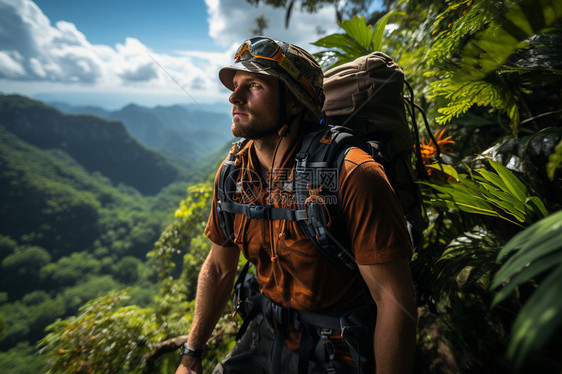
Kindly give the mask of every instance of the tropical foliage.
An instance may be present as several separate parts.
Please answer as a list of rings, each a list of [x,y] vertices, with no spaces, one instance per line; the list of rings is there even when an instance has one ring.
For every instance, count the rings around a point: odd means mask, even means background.
[[[400,12],[394,11],[388,13],[378,20],[375,26],[367,25],[364,17],[355,17],[351,20],[345,20],[337,24],[346,32],[342,34],[339,33],[326,36],[311,44],[321,47],[328,48],[328,50],[319,52],[314,54],[323,66],[335,67],[342,64],[352,61],[361,56],[366,55],[374,51],[380,51],[382,48],[384,30],[390,18]]]
[[[417,253],[412,264],[418,288],[422,313],[420,328],[420,350],[425,353],[420,371],[431,371],[439,344],[449,346],[438,372],[479,371],[509,372],[512,367],[522,372],[534,364],[546,371],[560,370],[562,362],[554,353],[559,343],[561,299],[557,295],[562,284],[558,266],[561,252],[559,214],[551,214],[562,207],[560,184],[560,137],[560,74],[561,3],[556,1],[516,1],[492,2],[467,0],[446,2],[420,1],[388,2],[395,7],[371,26],[361,17],[339,23],[342,33],[325,36],[314,44],[328,49],[316,54],[326,67],[333,67],[379,49],[395,58],[404,69],[437,132],[434,141],[421,139],[422,157],[431,178],[421,184],[430,221],[423,250]],[[548,97],[552,91],[555,96],[540,102],[539,98]],[[439,158],[438,147],[447,151]],[[501,359],[505,352],[509,361]],[[437,328],[442,335],[434,335]]]

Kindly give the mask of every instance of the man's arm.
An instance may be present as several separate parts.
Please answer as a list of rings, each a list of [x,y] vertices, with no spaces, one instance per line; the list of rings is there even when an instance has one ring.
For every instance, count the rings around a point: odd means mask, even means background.
[[[412,373],[415,351],[417,316],[414,295],[414,291],[408,259],[405,258],[391,262],[373,265],[359,265],[359,269],[377,306],[377,316],[374,340],[376,367],[376,374],[401,373]]]
[[[198,280],[194,319],[192,325],[188,340],[188,344],[196,348],[203,348],[209,338],[229,299],[235,278],[240,250],[236,247],[223,247],[216,244],[212,244],[210,252],[201,269]],[[175,374],[181,374],[202,373],[201,359],[191,356],[183,356],[180,364]]]

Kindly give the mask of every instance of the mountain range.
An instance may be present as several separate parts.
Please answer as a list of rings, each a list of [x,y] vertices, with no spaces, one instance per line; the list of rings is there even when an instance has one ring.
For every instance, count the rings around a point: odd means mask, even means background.
[[[130,134],[122,123],[114,120],[110,121],[91,115],[71,115],[62,113],[58,110],[36,101],[18,95],[0,96],[0,123],[5,129],[27,143],[42,149],[57,149],[65,152],[89,172],[98,172],[108,178],[116,185],[120,183],[133,187],[143,194],[155,194],[164,187],[181,178],[187,171],[180,164],[174,163],[165,156],[141,144]]]
[[[111,120],[120,120],[133,136],[146,146],[156,149],[166,154],[190,161],[203,157],[223,146],[233,138],[230,129],[231,118],[228,112],[209,111],[202,107],[197,107],[181,105],[163,106],[158,106],[151,108],[130,104],[118,110],[112,111],[97,107],[89,106],[74,106],[58,102],[53,102],[48,104],[63,112],[71,114],[89,114]]]

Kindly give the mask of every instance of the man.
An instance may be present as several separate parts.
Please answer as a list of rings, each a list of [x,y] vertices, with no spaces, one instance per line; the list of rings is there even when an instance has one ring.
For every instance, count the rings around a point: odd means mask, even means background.
[[[232,290],[240,251],[255,265],[261,296],[256,300],[249,327],[233,350],[215,369],[215,373],[317,373],[334,372],[341,373],[373,372],[380,373],[411,373],[415,346],[416,312],[409,263],[411,251],[400,206],[379,164],[359,148],[352,148],[346,156],[338,176],[339,203],[343,212],[341,222],[331,222],[333,229],[345,229],[357,267],[353,270],[332,264],[303,233],[297,222],[283,219],[263,219],[255,215],[234,213],[229,235],[219,217],[222,207],[228,206],[217,198],[224,186],[218,186],[220,169],[215,182],[215,197],[206,232],[213,244],[199,276],[194,322],[176,374],[202,373],[201,358],[205,345],[224,309]],[[232,150],[228,161],[240,166],[238,189],[233,195],[238,204],[284,210],[295,206],[293,188],[295,158],[305,134],[318,126],[323,101],[321,69],[312,56],[297,46],[259,37],[246,40],[235,54],[235,66],[220,69],[219,79],[232,93],[229,100],[233,106],[232,134],[250,140]],[[367,307],[369,295],[376,305],[376,315]],[[338,326],[321,326],[335,320]]]

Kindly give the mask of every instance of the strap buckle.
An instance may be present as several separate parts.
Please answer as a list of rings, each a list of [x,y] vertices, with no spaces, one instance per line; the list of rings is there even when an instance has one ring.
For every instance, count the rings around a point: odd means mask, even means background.
[[[298,171],[300,172],[307,168],[307,161],[309,154],[306,152],[299,152],[295,157],[296,163],[296,167],[295,165],[296,171]]]
[[[278,322],[283,325],[288,325],[292,322],[293,312],[294,311],[290,309],[278,304],[271,302],[271,317]]]
[[[267,220],[271,220],[271,209],[269,206],[249,205],[247,207],[247,214],[246,214],[250,219]]]

